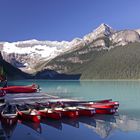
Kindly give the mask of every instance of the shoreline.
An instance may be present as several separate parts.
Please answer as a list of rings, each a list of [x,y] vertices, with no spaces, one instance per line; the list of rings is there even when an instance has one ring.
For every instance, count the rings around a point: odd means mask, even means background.
[[[90,79],[76,80],[52,80],[48,79],[50,80],[44,79],[17,79],[19,80],[12,79],[14,80],[10,79],[9,81],[24,81],[22,80],[31,81],[35,81],[33,82],[40,81],[51,81],[49,82],[54,81],[77,81],[75,82],[79,81],[77,82],[86,81],[140,81],[140,79]]]

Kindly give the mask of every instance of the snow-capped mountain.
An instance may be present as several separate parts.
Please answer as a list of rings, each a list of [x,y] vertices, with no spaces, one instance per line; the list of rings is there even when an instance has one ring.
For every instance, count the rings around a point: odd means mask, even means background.
[[[136,42],[140,42],[140,38],[139,34],[135,31],[131,30],[123,30],[125,31],[120,31],[115,33],[110,36],[110,40],[115,44],[117,44],[114,46],[118,46],[122,45],[122,46],[126,45],[131,42],[131,43]]]
[[[26,67],[30,69],[30,68],[34,66],[34,64],[38,63],[39,61],[44,60],[46,61],[51,59],[61,54],[62,53],[67,51],[81,44],[81,40],[75,39],[70,42],[66,41],[59,42],[57,41],[44,41],[32,40],[15,42],[11,43],[7,42],[2,43],[1,46],[1,52],[4,59],[13,65],[17,67]]]
[[[109,25],[102,23],[104,24],[102,24],[97,28],[90,33],[84,36],[83,39],[86,43],[90,43],[97,39],[98,38],[104,37],[105,36],[109,36],[114,33],[115,33],[115,30],[111,28],[113,27],[107,26]]]
[[[32,71],[35,66],[39,63],[42,63],[48,61],[48,62],[54,58],[67,52],[71,52],[77,49],[81,48],[85,46],[89,46],[92,48],[108,49],[110,46],[109,42],[111,42],[111,45],[115,44],[114,45],[114,46],[121,45],[125,45],[129,43],[130,42],[138,42],[140,41],[140,37],[138,33],[139,32],[129,30],[117,31],[113,29],[109,26],[105,24],[101,24],[101,25],[90,33],[86,35],[82,38],[76,38],[71,41],[60,41],[62,42],[54,41],[39,41],[34,39],[34,40],[21,41],[9,43],[10,42],[2,42],[0,43],[1,53],[3,57],[3,59],[10,63],[16,67],[20,68],[23,70],[30,70]]]
[[[140,35],[140,29],[136,29],[135,31]]]

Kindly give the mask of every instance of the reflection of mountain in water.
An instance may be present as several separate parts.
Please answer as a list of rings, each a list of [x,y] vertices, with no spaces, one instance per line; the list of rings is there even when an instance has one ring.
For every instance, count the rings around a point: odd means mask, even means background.
[[[113,129],[111,124],[113,123],[111,122],[106,122],[99,120],[97,120],[96,123],[96,128],[93,128],[96,133],[100,135],[100,137],[104,138],[109,136],[112,132]]]
[[[104,115],[102,118],[101,114],[98,118],[98,116],[95,116],[94,118],[96,122],[96,127],[94,127],[90,125],[85,125],[89,128],[93,129],[93,131],[100,135],[101,138],[105,138],[109,136],[110,135],[116,131],[114,130],[118,130],[126,132],[133,131],[140,131],[140,119],[135,119],[133,116],[132,118],[128,116],[125,115],[113,116]]]
[[[132,117],[133,118],[130,118],[124,115],[120,115],[116,120],[116,124],[113,124],[113,127],[116,128],[117,128],[123,131],[140,131],[140,119],[136,119]]]
[[[122,114],[118,116],[108,115],[96,115],[92,117],[81,117],[74,119],[67,119],[67,118],[60,120],[56,121],[50,120],[43,120],[42,119],[41,124],[24,122],[20,122],[22,123],[28,127],[29,127],[40,133],[42,132],[41,129],[42,124],[46,124],[46,125],[50,126],[59,130],[63,130],[62,124],[65,124],[74,127],[78,129],[82,128],[81,125],[83,125],[87,128],[85,129],[92,129],[94,133],[96,133],[102,138],[106,138],[114,133],[119,130],[120,131],[126,132],[135,131],[140,131],[140,118],[128,115],[122,115]],[[16,123],[13,125],[9,127],[5,126],[2,122],[1,124],[0,131],[0,140],[4,140],[9,137],[9,138],[11,137],[14,130],[15,130],[16,124]],[[43,130],[43,127],[42,128]]]

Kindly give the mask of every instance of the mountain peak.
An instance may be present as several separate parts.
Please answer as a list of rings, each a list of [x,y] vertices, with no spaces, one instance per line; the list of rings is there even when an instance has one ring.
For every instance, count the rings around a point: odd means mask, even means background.
[[[99,27],[109,28],[113,28],[108,25],[104,23],[102,23],[102,25],[101,23]]]
[[[113,28],[108,25],[104,23],[103,23],[93,31],[96,33],[94,34],[98,34],[96,35],[102,34],[107,36],[113,33],[114,32],[116,31],[112,29]]]
[[[97,40],[95,39],[99,38],[106,36],[109,37],[111,34],[115,32],[115,30],[111,29],[113,28],[108,25],[104,23],[102,23],[102,24],[90,33],[84,36],[83,39],[86,43],[90,43],[94,41],[92,40]]]

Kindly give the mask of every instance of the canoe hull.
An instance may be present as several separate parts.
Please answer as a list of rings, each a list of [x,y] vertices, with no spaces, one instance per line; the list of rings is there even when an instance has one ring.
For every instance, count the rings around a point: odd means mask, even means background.
[[[37,92],[38,89],[35,87],[31,85],[32,86],[10,86],[2,88],[0,88],[0,90],[5,91],[7,93],[30,93]]]
[[[54,110],[57,112],[61,114],[63,118],[64,117],[72,118],[76,118],[80,115],[79,114],[78,110],[67,110],[63,109],[65,110],[61,109],[63,110]]]
[[[57,112],[52,111],[54,112],[42,111],[38,111],[42,119],[43,118],[48,118],[52,119],[57,120],[61,119],[61,113]]]
[[[111,102],[107,103],[84,103],[81,105],[94,108],[111,108],[109,109],[113,108],[118,109],[119,105],[119,103],[117,102]]]
[[[79,112],[79,116],[90,116],[88,117],[93,116],[94,116],[96,112],[95,113],[95,109],[93,110],[80,109],[79,108],[78,114]]]
[[[27,114],[24,113],[19,111],[18,114],[21,120],[22,119],[26,121],[39,122],[40,122],[40,115],[38,114],[35,115]]]
[[[1,121],[6,125],[10,125],[8,126],[15,124],[16,123],[18,119],[17,115],[11,117],[7,117],[1,116]]]
[[[48,113],[47,111],[46,116],[48,118],[49,118],[57,120],[61,119],[61,113],[57,112]]]
[[[117,111],[117,109],[113,108],[96,108],[96,114],[110,114],[111,115],[116,113]]]

